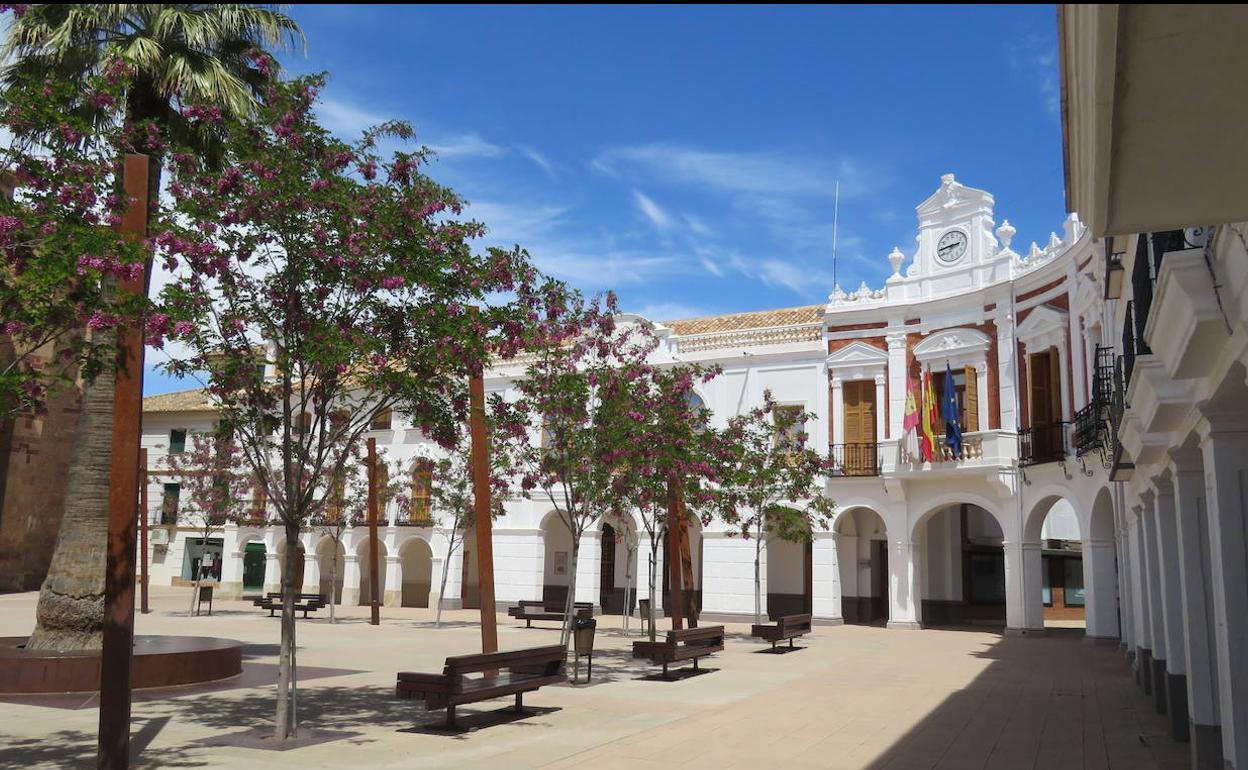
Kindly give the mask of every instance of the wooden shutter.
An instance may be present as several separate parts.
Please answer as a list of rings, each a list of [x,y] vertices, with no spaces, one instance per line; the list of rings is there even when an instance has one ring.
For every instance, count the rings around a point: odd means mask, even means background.
[[[1064,419],[1061,400],[1061,371],[1059,354],[1057,347],[1051,347],[1048,352],[1050,409],[1052,417],[1050,422],[1055,422]]]
[[[433,460],[422,458],[415,463],[412,479],[410,510],[410,515],[412,523],[424,523],[429,521],[430,517],[433,468]]]
[[[1047,352],[1034,354],[1029,357],[1028,366],[1030,374],[1030,427],[1034,428],[1038,426],[1051,423],[1053,419],[1051,394],[1050,393],[1051,383],[1050,358]]]
[[[844,440],[846,444],[872,444],[876,442],[875,429],[875,393],[873,381],[853,381],[844,384]]]
[[[975,432],[979,430],[978,415],[977,373],[975,367],[967,365],[964,370],[965,380],[965,410],[963,430],[967,432]]]

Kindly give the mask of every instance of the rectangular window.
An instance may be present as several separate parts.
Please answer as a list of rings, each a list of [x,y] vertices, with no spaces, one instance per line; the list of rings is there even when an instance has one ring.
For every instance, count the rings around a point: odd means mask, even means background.
[[[389,409],[384,409],[377,413],[373,418],[370,425],[370,429],[375,431],[386,430],[390,430],[392,426],[392,411]]]
[[[164,486],[164,492],[162,500],[161,515],[160,523],[167,525],[176,525],[179,508],[180,484],[174,483],[166,483]]]
[[[1083,568],[1082,559],[1076,558],[1064,558],[1065,602],[1066,606],[1073,607],[1085,607],[1085,596],[1083,584]]]
[[[936,402],[935,417],[933,429],[941,443],[946,429],[943,406],[944,402],[944,392],[946,377],[944,372],[933,371],[931,375],[932,379],[932,387]],[[967,431],[966,407],[967,401],[967,382],[966,369],[956,371],[952,373],[956,391],[957,411],[960,426],[962,430]]]
[[[410,516],[412,523],[430,522],[433,475],[434,464],[432,460],[423,458],[416,461],[412,479]]]
[[[1045,555],[1042,559],[1042,602],[1044,606],[1049,607],[1053,606],[1051,571],[1051,559]]]
[[[174,429],[170,431],[169,446],[169,454],[176,454],[184,452],[186,447],[187,431],[184,429]]]
[[[774,407],[773,419],[776,426],[776,446],[783,451],[797,451],[801,445],[801,439],[805,431],[803,422],[800,418],[804,408],[799,405],[783,405]]]

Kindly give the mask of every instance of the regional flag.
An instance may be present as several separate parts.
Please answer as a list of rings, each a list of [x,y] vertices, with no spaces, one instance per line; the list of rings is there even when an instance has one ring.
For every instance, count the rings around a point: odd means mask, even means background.
[[[915,383],[912,377],[907,376],[907,390],[903,422],[903,434],[908,433],[916,428],[919,424],[919,410],[916,402],[915,387]]]
[[[935,461],[935,440],[933,427],[935,411],[935,399],[932,389],[930,371],[923,373],[924,381],[922,396],[921,422],[920,448],[924,461],[931,462]]]

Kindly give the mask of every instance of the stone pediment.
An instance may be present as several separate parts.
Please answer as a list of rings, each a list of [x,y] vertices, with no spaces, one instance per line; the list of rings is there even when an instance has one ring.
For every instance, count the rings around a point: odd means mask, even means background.
[[[1040,305],[1029,312],[1026,318],[1017,326],[1016,337],[1030,350],[1037,350],[1064,344],[1068,315],[1047,305]]]
[[[993,196],[986,191],[968,187],[956,181],[953,174],[944,174],[940,188],[915,208],[922,221],[933,218],[945,218],[954,213],[961,215],[970,211],[983,210],[991,212],[994,202]]]
[[[854,366],[859,366],[877,364],[881,365],[887,363],[887,352],[877,347],[861,342],[853,342],[828,356],[827,363],[829,367]]]
[[[976,329],[961,328],[940,331],[930,335],[917,345],[913,351],[915,357],[922,362],[936,359],[960,359],[964,357],[976,358],[984,356],[990,344],[990,337]]]

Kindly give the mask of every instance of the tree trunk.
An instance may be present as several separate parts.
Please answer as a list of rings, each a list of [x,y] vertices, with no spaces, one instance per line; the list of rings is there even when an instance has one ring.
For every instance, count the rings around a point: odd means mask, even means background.
[[[621,610],[622,628],[626,633],[628,632],[631,618],[631,607],[630,598],[632,593],[633,581],[633,562],[635,558],[636,551],[628,546],[626,541],[625,551],[626,559],[626,567],[625,584],[623,602]]]
[[[275,738],[280,741],[297,736],[296,703],[295,699],[296,685],[295,653],[296,647],[295,622],[295,593],[294,586],[295,560],[298,556],[297,543],[299,528],[286,525],[285,553],[282,572],[282,599],[281,632],[277,705],[275,727]]]
[[[652,535],[650,539],[651,546],[649,560],[649,602],[648,613],[649,641],[656,641],[655,623],[657,615],[658,594],[657,589],[657,561],[658,539]]]
[[[335,610],[337,597],[337,561],[339,542],[334,540],[333,546],[334,552],[331,561],[331,583],[329,589],[329,597],[328,597],[330,613],[330,618],[331,624],[336,624],[336,614]]]
[[[754,563],[755,612],[755,624],[761,624],[761,574],[760,569],[761,551],[762,543],[761,538],[756,538],[756,551]]]
[[[453,556],[455,547],[455,541],[453,536],[448,537],[448,551],[443,563],[441,582],[435,614],[435,628],[439,628],[442,611],[443,600],[449,572],[449,565]],[[463,591],[462,587],[465,576],[461,575],[461,596]]]
[[[572,626],[574,618],[576,584],[577,580],[577,569],[579,553],[579,534],[573,534],[572,552],[570,562],[570,578],[565,606],[565,615],[561,635],[561,644],[566,647],[571,637]]]
[[[106,366],[92,383],[84,387],[77,429],[78,439],[73,449],[66,481],[65,507],[55,550],[39,595],[35,630],[27,643],[27,649],[63,651],[101,648],[104,613],[104,585],[106,568],[109,489],[115,376],[111,366]],[[100,345],[112,346],[114,334],[101,335]]]

